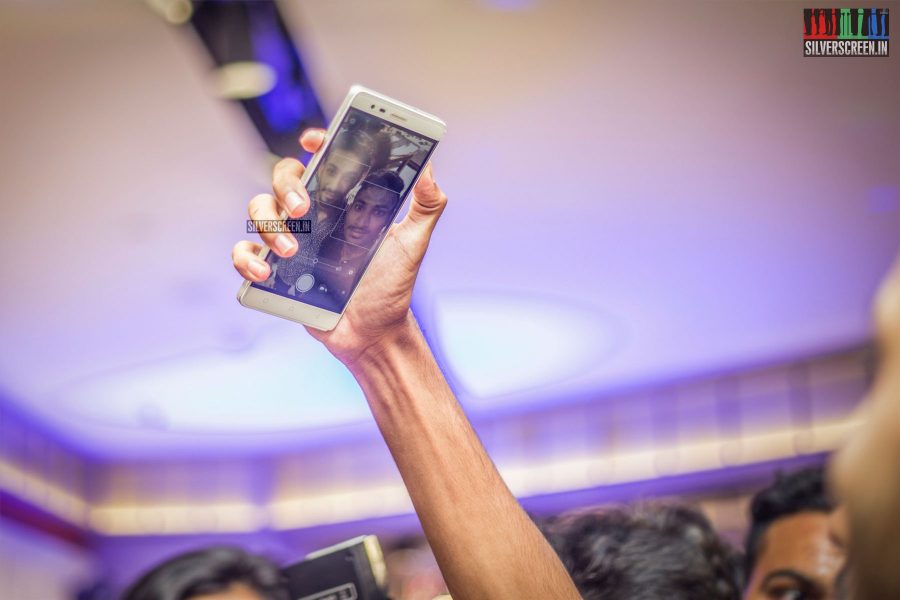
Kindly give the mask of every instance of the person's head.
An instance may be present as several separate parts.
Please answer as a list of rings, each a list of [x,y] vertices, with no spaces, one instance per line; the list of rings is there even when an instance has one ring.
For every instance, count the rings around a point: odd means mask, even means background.
[[[826,491],[822,468],[810,468],[787,474],[778,474],[772,484],[754,495],[750,508],[750,528],[745,541],[745,557],[748,580],[745,596],[746,600],[817,600],[834,598],[836,577],[844,562],[843,552],[829,534],[829,515],[836,508]]]
[[[360,130],[345,130],[336,137],[323,161],[316,170],[317,188],[317,197],[323,202],[341,207],[345,204],[347,193],[358,184],[372,163],[375,147],[372,136]]]
[[[544,525],[544,531],[585,600],[685,600],[701,598],[705,600],[740,600],[740,555],[718,536],[707,519],[699,512],[688,507],[647,504],[629,508],[615,509],[565,516]]]
[[[344,239],[351,243],[368,248],[372,245],[377,237],[390,222],[404,186],[403,180],[393,172],[384,170],[369,174],[361,185],[346,213],[344,225]]]
[[[263,557],[249,554],[237,548],[229,547],[213,547],[176,556],[159,565],[144,575],[125,592],[121,600],[288,600],[287,588],[281,572],[277,566]]]

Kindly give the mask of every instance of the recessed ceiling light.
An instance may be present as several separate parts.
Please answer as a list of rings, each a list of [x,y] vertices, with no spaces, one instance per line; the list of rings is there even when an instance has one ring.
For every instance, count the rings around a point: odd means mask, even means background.
[[[251,61],[244,61],[225,64],[214,71],[213,85],[217,95],[224,98],[239,100],[254,98],[265,94],[273,89],[277,81],[277,75],[273,68],[264,63]]]
[[[624,334],[617,320],[594,309],[559,298],[522,294],[460,291],[439,293],[435,296],[434,314],[443,353],[456,378],[467,392],[481,400],[555,384],[591,371],[610,358],[620,347]]]
[[[193,6],[190,0],[146,0],[148,5],[171,24],[180,25],[189,21],[193,13]]]

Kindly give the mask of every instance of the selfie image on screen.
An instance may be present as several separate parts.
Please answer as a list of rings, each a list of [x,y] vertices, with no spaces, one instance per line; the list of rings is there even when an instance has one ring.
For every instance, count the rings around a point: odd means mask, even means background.
[[[334,312],[341,312],[387,230],[394,220],[414,180],[425,164],[435,144],[432,140],[351,107],[334,140],[312,174],[307,187],[311,200],[310,209],[303,219],[310,220],[310,233],[294,233],[300,247],[293,257],[282,258],[270,252],[267,259],[273,270],[269,279],[254,286]]]

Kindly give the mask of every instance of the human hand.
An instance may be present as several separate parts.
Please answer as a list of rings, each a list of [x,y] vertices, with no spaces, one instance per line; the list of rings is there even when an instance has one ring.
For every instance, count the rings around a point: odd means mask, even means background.
[[[382,246],[374,257],[337,326],[326,332],[307,327],[309,333],[324,344],[333,355],[346,364],[351,365],[369,352],[377,352],[385,344],[393,343],[398,336],[406,335],[415,325],[409,308],[414,284],[433,231],[447,203],[447,198],[435,183],[429,162],[414,188],[409,212],[401,222],[389,228]],[[309,195],[299,181],[306,167],[296,159],[286,158],[278,163],[273,172],[273,194],[259,194],[250,201],[248,211],[254,221],[281,220],[280,212],[284,209],[291,218],[302,218],[310,207]],[[256,282],[264,281],[272,274],[269,265],[258,256],[262,244],[246,241],[237,242],[232,251],[233,265],[245,279]],[[293,256],[299,247],[293,235],[260,232],[261,240],[280,257]],[[324,140],[324,130],[307,130],[300,138],[301,147],[313,153],[320,148]]]

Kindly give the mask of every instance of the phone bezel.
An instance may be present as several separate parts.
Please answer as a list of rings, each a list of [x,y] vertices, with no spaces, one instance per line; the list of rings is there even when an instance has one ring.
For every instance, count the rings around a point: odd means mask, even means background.
[[[301,183],[305,186],[318,165],[320,159],[330,146],[332,140],[350,108],[356,109],[434,140],[436,147],[446,131],[446,124],[439,118],[359,85],[355,85],[351,89],[329,126],[325,136],[325,142],[311,159],[301,179]],[[287,319],[323,331],[330,331],[337,325],[353,298],[359,285],[355,287],[341,313],[330,311],[256,287],[252,287],[252,282],[246,279],[237,293],[237,299],[242,306]],[[411,190],[420,175],[420,170],[398,212],[402,211],[412,194]],[[264,260],[271,250],[264,245],[258,256]],[[384,241],[384,237],[375,252],[376,257]],[[359,279],[365,278],[370,262]],[[282,210],[281,219],[287,218],[287,213]]]

